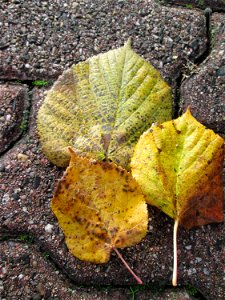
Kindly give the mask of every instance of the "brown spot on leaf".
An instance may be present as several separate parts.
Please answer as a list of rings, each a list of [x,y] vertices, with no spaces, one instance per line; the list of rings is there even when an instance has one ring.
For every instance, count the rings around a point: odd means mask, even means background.
[[[105,151],[107,151],[108,148],[110,143],[111,138],[111,134],[101,134],[101,144],[102,144]]]

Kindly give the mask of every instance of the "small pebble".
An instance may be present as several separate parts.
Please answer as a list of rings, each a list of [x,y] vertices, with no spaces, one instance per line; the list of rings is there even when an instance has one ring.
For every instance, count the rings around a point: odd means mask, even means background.
[[[52,233],[52,230],[54,226],[50,224],[47,224],[45,227],[45,231],[48,233]]]
[[[37,267],[38,264],[37,261],[34,260],[32,263],[32,265],[34,268]]]
[[[18,277],[20,279],[21,279],[25,276],[23,274],[19,274]]]
[[[33,186],[34,190],[35,189],[39,187],[41,180],[42,179],[38,176],[36,176],[34,177]]]
[[[216,71],[216,76],[225,76],[225,65],[221,67],[219,67],[221,68]]]
[[[196,260],[196,264],[197,263],[202,261],[202,258],[198,257],[196,257],[195,262]]]
[[[9,114],[7,114],[6,117],[6,121],[9,121],[11,119],[11,115]]]
[[[42,298],[42,296],[38,293],[36,293],[32,295],[32,299],[35,300],[41,300]]]
[[[20,196],[19,198],[19,194],[15,193],[13,193],[12,196],[14,200],[19,200]]]
[[[188,272],[188,276],[190,276],[196,273],[197,272],[195,268],[191,269],[189,269]]]
[[[17,159],[21,161],[27,161],[28,160],[28,156],[24,154],[20,153],[17,155]]]
[[[185,249],[190,250],[191,250],[192,246],[191,245],[187,245],[186,247],[185,245]]]
[[[2,163],[2,165],[0,165],[0,172],[4,172],[5,171],[5,167]]]
[[[205,275],[209,275],[210,274],[208,269],[207,268],[203,268],[203,272]]]

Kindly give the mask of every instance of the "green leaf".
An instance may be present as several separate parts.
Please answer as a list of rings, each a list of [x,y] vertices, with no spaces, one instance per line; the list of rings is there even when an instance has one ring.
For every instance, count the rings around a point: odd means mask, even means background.
[[[38,114],[38,130],[44,153],[55,165],[64,166],[68,165],[70,157],[68,150],[69,145],[77,154],[103,160],[111,160],[124,167],[128,167],[134,146],[143,132],[154,122],[161,122],[171,119],[172,111],[172,100],[171,89],[162,79],[159,72],[131,49],[129,40],[123,47],[93,57],[84,62],[74,65],[60,77],[48,94]]]

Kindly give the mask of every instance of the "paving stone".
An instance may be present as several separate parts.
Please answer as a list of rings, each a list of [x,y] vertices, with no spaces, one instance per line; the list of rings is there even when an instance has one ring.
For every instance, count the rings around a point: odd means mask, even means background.
[[[63,170],[57,168],[48,162],[41,151],[36,132],[35,124],[36,112],[40,105],[46,89],[34,89],[33,94],[33,104],[30,119],[30,126],[29,133],[16,145],[0,158],[0,165],[4,165],[4,169],[1,173],[0,180],[0,199],[2,208],[0,212],[0,234],[5,235],[27,233],[33,237],[34,243],[40,246],[43,251],[48,252],[51,258],[62,271],[77,284],[108,285],[128,285],[135,284],[134,280],[126,270],[113,252],[109,263],[102,265],[96,265],[78,260],[69,253],[64,241],[64,237],[53,214],[50,209],[50,203],[55,184],[62,175]],[[179,285],[191,285],[198,289],[207,299],[224,299],[225,295],[223,270],[225,262],[224,243],[225,225],[221,223],[204,226],[188,231],[180,228],[178,241],[179,249]],[[172,271],[172,231],[173,221],[167,216],[155,209],[150,207],[149,232],[145,239],[140,244],[120,251],[130,265],[146,284],[156,283],[162,286],[169,285],[171,281]],[[34,179],[37,175],[40,179],[40,184],[34,189]],[[19,160],[17,156],[21,153],[27,156],[27,160]],[[17,199],[12,195],[17,194]]]
[[[185,289],[166,289],[166,290],[162,292],[159,288],[159,292],[155,291],[155,295],[150,291],[147,290],[141,291],[136,294],[136,300],[173,300],[191,300],[198,299],[193,296],[189,295]]]
[[[198,120],[206,126],[218,132],[223,133],[225,132],[225,15],[216,13],[212,17],[211,37],[212,36],[211,44],[212,49],[210,54],[203,63],[199,66],[196,74],[194,74],[184,81],[181,87],[181,91],[182,105],[181,104],[182,111],[186,110],[187,106],[190,106],[193,114]]]
[[[114,288],[114,289],[105,287],[105,288],[98,289],[90,287],[83,288],[74,286],[48,259],[48,253],[41,253],[35,245],[21,243],[13,241],[1,242],[0,245],[1,273],[0,276],[0,295],[1,299],[12,300],[16,299],[25,300],[29,299],[36,300],[47,299],[86,300],[109,300],[113,299],[124,300],[129,300],[129,289]]]
[[[223,0],[162,0],[162,3],[168,3],[172,4],[185,6],[188,8],[193,8],[198,7],[196,8],[204,9],[208,7],[212,9],[214,11],[225,11],[225,1]]]
[[[55,78],[71,65],[94,55],[122,45],[128,38],[132,37],[134,49],[141,54],[163,73],[167,80],[174,84],[174,80],[179,76],[182,65],[187,59],[194,60],[205,52],[207,46],[205,21],[204,12],[193,10],[191,14],[189,10],[162,6],[157,1],[149,0],[111,1],[93,0],[77,1],[61,1],[20,0],[22,1],[0,2],[0,26],[1,30],[0,47],[0,78],[17,78],[22,79]]]
[[[174,7],[165,7],[152,0],[112,1],[88,0],[68,1],[13,0],[0,2],[0,79],[20,79],[55,78],[71,65],[99,53],[121,45],[131,36],[133,40],[134,49],[155,65],[169,82],[175,86],[175,82],[187,61],[192,61],[202,56],[207,47],[206,30],[204,12],[196,10],[190,10]],[[98,265],[82,262],[69,254],[64,241],[64,237],[50,208],[50,203],[56,181],[62,176],[63,170],[57,168],[48,162],[41,151],[35,127],[36,113],[47,89],[36,87],[33,91],[32,108],[29,125],[29,132],[10,149],[0,157],[0,235],[18,237],[32,241],[32,245],[9,241],[0,243],[0,250],[6,272],[3,276],[3,289],[0,281],[0,290],[7,299],[27,299],[32,295],[33,299],[91,299],[130,299],[132,292],[125,287],[136,283],[113,253],[110,262],[104,265]],[[180,228],[178,241],[179,249],[179,285],[191,285],[198,289],[208,299],[216,299],[220,300],[225,298],[224,271],[225,259],[224,244],[225,224],[213,224],[188,231]],[[124,257],[146,284],[165,286],[171,283],[172,267],[172,220],[155,209],[149,208],[150,213],[149,234],[139,245],[121,250]],[[224,33],[221,22],[222,14],[213,14],[212,21],[213,49],[212,53],[215,65],[212,65],[213,72],[218,75],[215,80],[209,80],[208,96],[211,88],[222,99],[219,85],[224,86],[223,76],[224,70],[221,60],[220,51],[224,50],[224,45],[219,46],[220,40],[224,42]],[[136,293],[137,299],[188,299],[188,295],[181,290],[181,294],[166,290],[164,294],[155,296],[150,289]],[[216,116],[216,121],[210,125],[220,131],[222,106],[217,106],[213,100],[209,104],[209,119]],[[92,288],[80,289],[71,284],[72,280],[77,285],[123,285],[124,289],[97,290]],[[204,63],[198,68],[201,79],[190,86],[193,91],[190,97],[200,88],[207,69],[201,74]],[[192,78],[191,76],[182,86],[182,96],[189,94],[183,88]],[[41,252],[49,255],[51,261],[46,261]],[[195,97],[195,109],[197,113],[198,98]],[[218,109],[215,115],[213,109],[215,105]]]
[[[24,300],[28,299],[37,300],[45,299],[72,300],[109,300],[113,299],[120,300],[127,300],[134,299],[141,300],[145,299],[152,300],[161,300],[180,299],[185,300],[196,299],[190,296],[185,289],[163,289],[153,285],[150,287],[144,287],[132,286],[124,288],[104,286],[100,287],[88,287],[88,282],[86,282],[86,287],[79,287],[74,285],[52,262],[49,258],[48,253],[40,250],[39,247],[26,241],[26,236],[21,235],[19,239],[24,241],[14,241],[10,240],[0,243],[0,256],[1,262],[0,285],[0,297],[7,300],[16,299]]]
[[[26,124],[26,116],[28,113],[29,103],[28,90],[26,86],[22,85],[2,84],[4,85],[0,85],[0,153],[1,153],[8,149],[22,134],[25,128]]]

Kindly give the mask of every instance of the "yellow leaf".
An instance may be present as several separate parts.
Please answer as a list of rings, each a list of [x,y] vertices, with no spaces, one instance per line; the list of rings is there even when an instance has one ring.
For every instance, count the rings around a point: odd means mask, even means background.
[[[124,167],[128,167],[134,147],[142,133],[149,128],[154,121],[163,122],[172,118],[172,96],[171,89],[156,69],[131,49],[129,41],[124,46],[90,58],[86,61],[74,65],[60,76],[46,97],[38,113],[37,125],[43,151],[51,162],[59,166],[64,167],[68,165],[70,156],[67,147],[72,147],[75,152],[80,155],[103,160],[110,160]]]
[[[52,200],[51,207],[56,216],[65,235],[66,243],[70,252],[79,259],[96,263],[104,263],[109,260],[111,251],[116,248],[122,248],[134,245],[139,242],[146,235],[148,218],[147,206],[142,192],[130,173],[113,163],[97,161],[79,157],[69,148],[71,155],[71,161],[63,177],[58,184],[56,191]]]
[[[179,118],[156,126],[152,126],[150,130],[144,133],[136,146],[133,158],[131,163],[132,173],[144,192],[147,196],[147,202],[152,205],[156,206],[168,215],[176,220],[184,227],[189,228],[202,225],[213,222],[219,222],[223,221],[223,205],[224,201],[223,194],[222,174],[224,154],[224,142],[222,138],[211,130],[207,129],[192,116],[189,110]]]
[[[178,119],[166,122],[160,125],[154,125],[146,132],[141,136],[136,146],[131,163],[132,173],[146,195],[148,203],[157,207],[171,217],[175,219],[174,226],[173,240],[174,248],[174,262],[172,284],[177,286],[177,237],[178,223],[187,228],[202,225],[213,222],[219,222],[223,221],[223,204],[224,200],[223,193],[222,175],[224,155],[224,142],[222,138],[211,130],[207,129],[194,118],[189,110]]]

